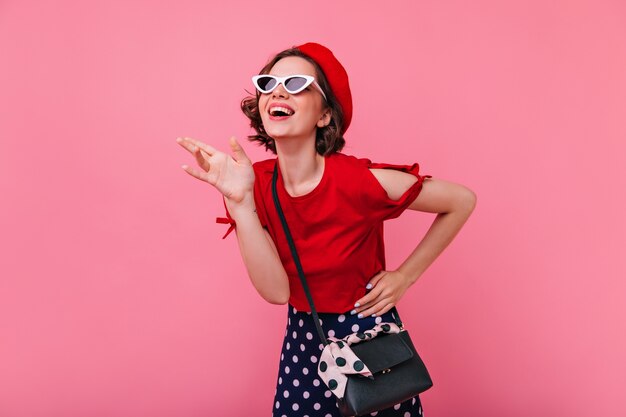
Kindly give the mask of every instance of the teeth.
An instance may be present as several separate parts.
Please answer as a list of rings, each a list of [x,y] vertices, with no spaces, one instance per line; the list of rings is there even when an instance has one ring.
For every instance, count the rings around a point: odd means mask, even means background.
[[[293,114],[293,111],[287,108],[278,106],[277,106],[270,108],[270,114],[272,115],[276,115],[276,113],[281,112],[282,112],[289,116]]]

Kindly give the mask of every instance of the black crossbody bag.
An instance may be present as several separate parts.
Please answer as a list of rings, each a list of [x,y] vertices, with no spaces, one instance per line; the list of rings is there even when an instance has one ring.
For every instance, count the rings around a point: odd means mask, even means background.
[[[348,380],[343,398],[338,398],[337,404],[343,416],[361,416],[375,411],[379,411],[412,398],[434,385],[423,362],[419,356],[409,336],[408,331],[403,329],[397,310],[393,307],[392,312],[397,325],[402,330],[398,333],[384,334],[351,346],[352,351],[372,371],[373,379],[359,375],[347,375]],[[272,187],[273,199],[294,259],[304,291],[308,301],[318,334],[324,346],[329,344],[320,325],[319,318],[290,232],[279,200],[276,188],[278,173],[278,164],[276,164],[273,172]]]

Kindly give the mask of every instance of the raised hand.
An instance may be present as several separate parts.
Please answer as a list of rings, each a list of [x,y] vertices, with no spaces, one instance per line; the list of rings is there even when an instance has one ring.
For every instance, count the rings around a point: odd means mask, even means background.
[[[200,141],[189,138],[177,138],[177,142],[194,156],[201,170],[185,165],[181,166],[188,174],[213,186],[231,202],[237,204],[241,202],[252,194],[255,177],[251,162],[241,146],[234,136],[228,140],[232,151],[232,156],[219,151],[211,146]]]

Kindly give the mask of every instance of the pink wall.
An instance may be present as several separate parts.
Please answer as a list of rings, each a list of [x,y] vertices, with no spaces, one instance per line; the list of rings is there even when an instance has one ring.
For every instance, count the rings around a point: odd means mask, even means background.
[[[187,176],[179,166],[193,161],[175,142],[176,136],[191,136],[224,149],[231,134],[243,138],[250,132],[237,106],[252,76],[275,51],[310,40],[328,44],[349,70],[356,106],[345,152],[383,162],[421,164],[425,173],[469,185],[479,196],[477,209],[460,236],[400,302],[406,321],[434,377],[436,387],[421,396],[429,417],[626,416],[623,390],[626,385],[624,210],[626,115],[626,7],[623,1],[398,1],[372,7],[361,1],[316,2],[228,1],[215,6],[203,1],[0,1],[0,248],[0,417],[101,416],[269,416],[286,308],[267,304],[252,289],[240,259],[234,234],[222,242],[225,227],[213,219],[224,214],[221,200],[212,188]],[[398,266],[428,227],[432,215],[408,213],[386,225],[389,266]],[[269,156],[250,144],[246,148],[254,161]]]

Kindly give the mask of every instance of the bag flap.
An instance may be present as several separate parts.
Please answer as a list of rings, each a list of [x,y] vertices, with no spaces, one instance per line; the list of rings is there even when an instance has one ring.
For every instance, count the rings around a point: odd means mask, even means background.
[[[373,374],[395,366],[413,357],[413,351],[404,341],[399,332],[394,334],[388,334],[380,335],[370,340],[351,345],[350,348],[369,369]]]

